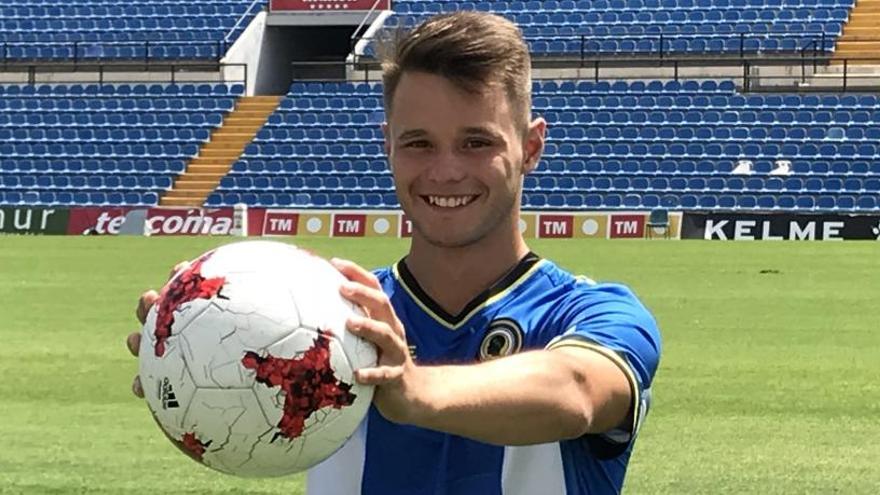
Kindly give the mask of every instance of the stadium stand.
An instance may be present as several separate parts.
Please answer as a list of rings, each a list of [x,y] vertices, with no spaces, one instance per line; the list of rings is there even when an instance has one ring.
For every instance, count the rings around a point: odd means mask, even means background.
[[[524,207],[534,209],[647,209],[654,208],[774,210],[877,210],[880,187],[880,107],[874,94],[738,94],[732,81],[646,81],[642,82],[536,81],[534,107],[550,124],[544,161],[536,173],[526,178]],[[289,94],[214,193],[209,196],[206,206],[232,205],[241,201],[251,205],[332,208],[393,208],[398,206],[383,153],[379,123],[383,121],[380,87],[373,83],[294,83]],[[753,162],[750,175],[731,174],[740,159]]]
[[[69,2],[18,0],[6,0],[0,8],[0,46],[3,62],[138,59],[178,60],[193,59],[218,60],[238,37],[265,2],[261,0],[253,3],[249,0],[223,0],[207,2],[192,2],[135,0],[128,2],[109,2],[101,0],[74,0]]]
[[[534,109],[550,122],[545,161],[525,182],[524,207],[531,209],[688,209],[828,211],[880,211],[880,106],[877,94],[796,94],[739,92],[732,81],[629,81],[545,80],[535,82]],[[241,84],[134,84],[0,85],[0,205],[156,205],[169,189],[245,91]],[[436,12],[467,9],[492,10],[521,24],[535,55],[626,57],[648,53],[764,56],[807,48],[831,51],[853,6],[853,0],[529,0],[449,1],[397,0],[389,24],[412,24]],[[244,203],[255,206],[306,208],[398,208],[382,147],[379,124],[384,120],[380,88],[376,83],[332,82],[297,82],[204,204],[211,207]],[[266,1],[239,0],[185,3],[168,0],[118,2],[75,0],[71,2],[10,0],[0,7],[0,45],[4,62],[149,59],[182,61],[220,58]]]
[[[841,33],[855,2],[851,0],[530,0],[450,1],[397,0],[394,5],[400,24],[410,26],[435,13],[456,10],[487,10],[504,15],[520,25],[529,41],[531,51],[538,55],[606,54],[625,55],[662,52],[672,54],[713,53],[749,54],[796,51],[817,46],[820,51],[833,51],[835,40]],[[366,55],[372,55],[372,49],[368,48]]]
[[[65,206],[76,205],[156,205],[160,194],[172,187],[173,179],[184,171],[186,162],[198,153],[200,144],[208,140],[212,129],[220,125],[225,113],[233,107],[236,97],[244,91],[241,85],[211,84],[159,84],[75,85],[0,85],[0,204]]]

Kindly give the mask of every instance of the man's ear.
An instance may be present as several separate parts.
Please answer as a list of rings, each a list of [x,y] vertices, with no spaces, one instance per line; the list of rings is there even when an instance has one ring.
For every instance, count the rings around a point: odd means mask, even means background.
[[[524,141],[524,147],[523,154],[524,158],[523,171],[524,175],[533,171],[537,166],[540,160],[544,150],[547,123],[542,117],[538,117],[530,123]]]

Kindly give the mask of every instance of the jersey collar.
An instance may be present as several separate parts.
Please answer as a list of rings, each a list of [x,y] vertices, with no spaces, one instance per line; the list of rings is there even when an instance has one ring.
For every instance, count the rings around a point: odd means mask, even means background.
[[[542,263],[542,259],[535,253],[529,251],[509,272],[487,289],[476,296],[455,316],[446,311],[427,294],[409,270],[405,262],[406,258],[402,259],[393,266],[394,275],[401,285],[415,302],[430,316],[442,325],[452,330],[457,330],[472,316],[481,309],[498,300],[526,280]]]

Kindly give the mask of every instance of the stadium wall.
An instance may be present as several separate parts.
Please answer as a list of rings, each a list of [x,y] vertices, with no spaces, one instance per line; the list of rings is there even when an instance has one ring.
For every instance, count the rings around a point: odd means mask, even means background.
[[[246,96],[254,96],[258,80],[258,73],[263,53],[264,36],[266,29],[266,21],[267,15],[265,11],[261,11],[254,18],[229,50],[222,61],[226,64],[246,64],[246,80],[253,83],[247,85]],[[239,74],[229,74],[231,80]],[[235,67],[228,67],[223,70],[231,70]]]
[[[0,207],[0,233],[10,234],[85,235],[118,235],[129,214],[134,211],[145,212],[145,226],[140,230],[146,235],[233,235],[236,222],[233,209],[102,207],[56,208],[22,207]],[[249,236],[390,237],[410,237],[411,225],[402,212],[394,210],[305,210],[249,208],[247,212],[247,232]],[[605,211],[585,212],[559,211],[523,212],[520,227],[526,238],[573,239],[602,238],[614,239],[656,237],[665,237],[664,232],[648,229],[648,212]],[[682,213],[674,212],[670,214],[669,238],[680,238]]]
[[[50,208],[21,206],[0,208],[0,234],[53,235],[119,235],[129,213],[140,210],[146,220],[144,235],[207,235],[234,236],[236,223],[233,209],[100,207]],[[813,214],[712,212],[670,212],[668,238],[738,241],[809,241],[880,240],[880,215],[836,213]],[[411,236],[411,225],[402,212],[394,210],[305,210],[249,208],[247,212],[247,236],[384,237],[403,238]],[[622,239],[666,237],[662,231],[648,226],[649,213],[640,211],[527,211],[522,213],[520,227],[526,238],[585,239]]]

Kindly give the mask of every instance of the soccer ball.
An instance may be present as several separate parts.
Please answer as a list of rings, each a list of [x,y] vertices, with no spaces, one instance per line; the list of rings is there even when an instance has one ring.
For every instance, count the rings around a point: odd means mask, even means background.
[[[168,438],[187,455],[209,467],[226,473],[251,477],[279,476],[303,471],[332,455],[351,435],[367,413],[374,389],[354,382],[353,370],[375,365],[377,357],[374,345],[346,331],[345,322],[350,315],[359,314],[359,309],[341,297],[338,290],[344,278],[328,261],[287,244],[265,241],[247,241],[222,246],[195,259],[190,266],[176,274],[162,290],[143,327],[140,354],[140,376],[150,412]]]

